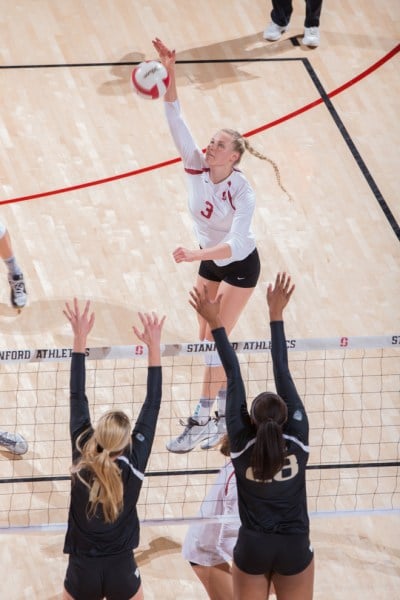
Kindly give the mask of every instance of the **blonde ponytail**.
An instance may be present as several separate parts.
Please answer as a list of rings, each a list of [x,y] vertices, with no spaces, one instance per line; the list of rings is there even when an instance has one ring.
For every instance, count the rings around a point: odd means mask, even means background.
[[[235,151],[239,153],[239,158],[236,164],[238,164],[245,150],[246,150],[252,155],[262,160],[269,162],[273,168],[277,183],[280,188],[287,196],[290,201],[293,201],[292,197],[283,185],[281,180],[281,176],[279,168],[275,162],[270,158],[262,154],[253,148],[247,139],[238,132],[234,130],[230,129],[222,129],[222,131],[230,135],[233,139],[233,146]]]
[[[260,153],[251,146],[247,139],[244,139],[245,148],[249,153],[258,158],[266,161],[270,163],[274,171],[277,183],[280,188],[287,196],[290,201],[294,200],[289,193],[283,185],[281,181],[281,176],[279,168],[274,160]]]
[[[129,419],[122,411],[110,411],[101,417],[93,434],[81,448],[80,441],[88,434],[84,431],[78,438],[76,444],[78,449],[81,453],[81,457],[77,464],[71,466],[71,474],[76,477],[89,489],[89,498],[87,508],[87,519],[94,517],[100,504],[101,506],[104,520],[107,524],[114,522],[123,510],[123,498],[124,492],[121,472],[115,460],[130,443],[130,431],[131,427]],[[89,477],[84,477],[81,472],[85,470],[89,473]]]

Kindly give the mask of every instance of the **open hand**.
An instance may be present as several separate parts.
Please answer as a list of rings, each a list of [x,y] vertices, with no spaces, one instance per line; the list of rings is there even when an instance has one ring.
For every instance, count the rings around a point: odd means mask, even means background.
[[[160,319],[153,311],[151,314],[147,313],[143,313],[139,312],[138,315],[140,319],[143,326],[143,331],[139,331],[139,329],[135,326],[133,326],[133,330],[135,334],[139,339],[142,342],[149,348],[153,346],[159,346],[160,344],[162,327],[163,327],[166,317],[164,316]]]
[[[193,290],[189,292],[190,296],[189,303],[198,313],[202,317],[209,323],[211,330],[222,326],[220,315],[220,307],[222,296],[220,293],[214,300],[210,300],[209,297],[207,287],[204,285],[202,292],[197,287],[193,287]]]
[[[95,319],[95,315],[93,311],[90,315],[89,313],[90,305],[90,301],[87,301],[82,313],[79,306],[77,298],[74,298],[72,307],[67,301],[63,313],[71,324],[71,325],[74,336],[74,351],[79,352],[84,352],[86,347],[86,340],[88,335],[92,329]]]
[[[271,320],[282,320],[283,310],[288,303],[295,288],[295,284],[291,285],[291,276],[283,272],[277,274],[274,287],[269,283],[267,290],[267,302],[269,307],[270,317]]]
[[[161,63],[165,66],[168,71],[173,69],[175,64],[176,55],[175,50],[170,50],[160,39],[156,37],[152,42],[153,46],[158,53]]]

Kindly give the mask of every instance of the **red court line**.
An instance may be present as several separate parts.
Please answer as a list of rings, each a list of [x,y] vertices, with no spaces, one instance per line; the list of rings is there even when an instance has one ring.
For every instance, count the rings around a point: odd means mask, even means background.
[[[159,163],[117,175],[58,189],[43,192],[0,201],[0,205],[5,204],[9,204],[51,196],[107,183],[129,177],[141,174],[180,162],[181,158],[178,157]],[[356,76],[326,95],[331,98],[341,93],[371,74],[395,56],[400,50],[400,43],[389,52],[376,62]],[[323,103],[323,98],[318,99],[261,127],[251,130],[242,135],[249,137],[266,130],[295,117]]]

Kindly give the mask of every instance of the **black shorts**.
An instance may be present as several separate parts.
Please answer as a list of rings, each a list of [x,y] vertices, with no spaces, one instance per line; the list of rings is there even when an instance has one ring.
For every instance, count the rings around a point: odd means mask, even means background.
[[[298,574],[308,567],[313,558],[313,550],[311,546],[308,533],[302,534],[284,534],[256,532],[240,527],[238,537],[233,556],[236,566],[246,573],[253,575],[267,575],[275,573],[286,576]]]
[[[198,273],[202,278],[212,281],[219,282],[224,281],[233,286],[243,288],[252,288],[256,286],[260,273],[260,261],[257,249],[256,249],[244,259],[240,261],[235,261],[223,267],[217,266],[214,261],[210,260],[206,261],[201,261]]]
[[[122,554],[100,557],[90,557],[70,555],[64,585],[68,593],[76,600],[101,600],[105,597],[109,600],[128,600],[135,595],[141,584],[140,574],[132,551]]]

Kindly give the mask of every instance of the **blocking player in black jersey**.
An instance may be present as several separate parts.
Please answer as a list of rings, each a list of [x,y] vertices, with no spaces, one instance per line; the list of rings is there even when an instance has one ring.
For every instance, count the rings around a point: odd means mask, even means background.
[[[70,431],[73,457],[71,491],[67,533],[65,539],[64,552],[70,555],[64,585],[63,600],[100,600],[105,597],[109,600],[143,600],[143,593],[140,576],[133,553],[139,542],[139,522],[136,507],[153,441],[160,407],[162,381],[160,347],[161,333],[165,318],[160,319],[154,314],[139,314],[143,327],[142,332],[133,326],[134,333],[148,347],[148,363],[147,394],[133,430],[128,416],[120,411],[109,411],[101,416],[94,428],[91,423],[88,402],[85,392],[85,356],[87,336],[93,327],[94,315],[89,313],[91,303],[87,302],[82,313],[75,298],[72,306],[66,303],[64,313],[71,324],[74,335],[70,382]]]
[[[235,600],[265,600],[272,580],[278,600],[311,600],[313,595],[314,557],[310,543],[305,474],[309,453],[308,441],[309,427],[304,405],[298,394],[289,370],[283,320],[283,312],[294,290],[290,277],[284,273],[278,273],[274,286],[270,284],[267,291],[271,333],[271,349],[276,389],[277,393],[263,392],[254,399],[249,413],[247,409],[245,391],[237,356],[229,342],[219,314],[221,296],[209,301],[207,290],[194,289],[191,293],[190,303],[207,321],[212,331],[228,380],[227,409],[227,427],[238,490],[239,511],[241,524],[234,552],[233,575]]]

